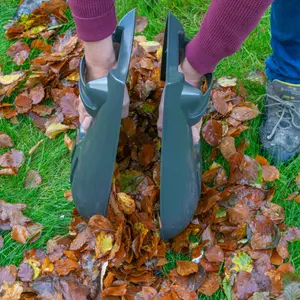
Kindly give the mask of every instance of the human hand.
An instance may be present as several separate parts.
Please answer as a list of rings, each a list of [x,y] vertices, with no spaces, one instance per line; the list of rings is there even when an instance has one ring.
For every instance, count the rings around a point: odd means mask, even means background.
[[[196,87],[200,89],[201,81],[203,75],[198,73],[191,65],[186,58],[185,58],[178,68],[178,71],[184,74],[185,81]],[[159,110],[159,118],[157,124],[158,134],[161,138],[162,136],[163,112],[164,108],[164,99],[165,89],[162,94]],[[192,126],[192,130],[193,142],[195,144],[199,143],[200,139],[200,132],[202,124],[202,118],[196,125]]]

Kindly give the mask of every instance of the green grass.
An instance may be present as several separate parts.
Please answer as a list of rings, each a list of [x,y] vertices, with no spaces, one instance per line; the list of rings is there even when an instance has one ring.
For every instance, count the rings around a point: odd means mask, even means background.
[[[43,224],[44,228],[42,238],[35,243],[23,246],[10,239],[10,233],[0,232],[5,241],[4,247],[0,250],[0,265],[15,264],[21,262],[23,250],[35,247],[44,247],[47,240],[58,234],[66,234],[73,206],[64,199],[63,195],[65,190],[69,189],[70,154],[64,145],[62,136],[54,140],[50,140],[35,128],[31,121],[24,117],[19,117],[19,125],[12,125],[6,120],[0,120],[0,131],[4,131],[11,136],[14,142],[14,147],[27,153],[41,138],[45,141],[32,157],[26,156],[26,160],[16,177],[0,177],[0,199],[13,203],[20,202],[26,203],[28,207],[25,213],[35,221]],[[151,39],[164,28],[166,15],[169,10],[177,16],[185,28],[187,36],[191,38],[198,30],[199,25],[211,1],[207,0],[149,0],[143,1],[117,0],[117,14],[119,19],[131,9],[136,7],[138,15],[148,16],[149,24],[145,32],[146,38]],[[228,75],[237,77],[242,80],[250,95],[250,100],[254,101],[266,92],[264,87],[249,81],[245,78],[249,72],[257,68],[264,70],[264,61],[271,52],[270,44],[269,13],[265,14],[258,26],[245,42],[240,50],[232,57],[224,59],[218,66],[215,72],[216,77]],[[300,204],[284,200],[290,193],[297,190],[294,179],[300,170],[300,158],[298,157],[291,162],[279,166],[281,177],[276,183],[276,191],[274,202],[284,207],[287,224],[300,227]],[[4,54],[11,43],[5,40],[3,26],[13,16],[19,0],[1,0],[0,33],[0,60],[3,73],[9,73],[19,68]],[[250,128],[239,140],[246,138],[251,142],[245,153],[253,157],[260,152],[258,130],[262,120],[262,116],[250,122]],[[24,190],[23,183],[27,173],[31,169],[38,170],[43,178],[42,185],[32,190]],[[291,261],[299,273],[300,270],[300,241],[290,245]],[[174,266],[177,257],[168,254],[169,263],[166,267],[165,272]],[[68,11],[69,23],[64,25],[60,30],[66,30],[75,26]],[[212,299],[225,299],[224,293],[219,291],[213,295]],[[209,156],[211,148],[204,144],[204,159]],[[199,299],[210,299],[212,298],[201,295]],[[263,111],[263,100],[258,104]],[[204,168],[208,167],[209,163],[204,163]],[[223,162],[222,158],[217,159]]]

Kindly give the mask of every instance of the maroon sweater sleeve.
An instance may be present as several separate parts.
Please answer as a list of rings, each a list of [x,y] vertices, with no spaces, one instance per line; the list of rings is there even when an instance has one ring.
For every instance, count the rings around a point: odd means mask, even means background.
[[[186,56],[191,65],[201,74],[206,74],[212,72],[216,66],[222,59],[235,53],[240,47],[242,43],[255,27],[268,7],[274,0],[213,0],[205,16],[198,33],[187,46],[186,52]]]
[[[115,11],[114,0],[69,0],[69,5],[71,9],[74,19],[76,25],[77,33],[80,39],[87,42],[99,41],[107,37],[113,33],[116,27],[117,22],[116,17]]]
[[[213,0],[205,16],[198,33],[191,42],[187,45],[186,54],[188,60],[191,64],[199,73],[204,74],[212,72],[221,59],[231,55],[238,50],[245,39],[258,23],[263,14],[268,7],[274,0]],[[78,36],[84,41],[96,41],[101,40],[112,34],[116,27],[116,17],[115,13],[114,0],[68,0],[73,14],[77,29]]]

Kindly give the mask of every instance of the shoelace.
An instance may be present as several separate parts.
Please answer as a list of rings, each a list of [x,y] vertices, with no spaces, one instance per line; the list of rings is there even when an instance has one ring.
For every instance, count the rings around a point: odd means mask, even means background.
[[[300,118],[300,114],[296,109],[294,105],[294,103],[300,103],[300,100],[293,100],[293,102],[288,101],[284,100],[277,96],[269,95],[267,96],[277,102],[276,103],[268,104],[267,103],[266,107],[271,107],[278,106],[279,110],[278,112],[278,116],[279,118],[277,122],[274,126],[271,133],[267,137],[267,139],[271,140],[275,133],[281,121],[285,121],[285,122],[290,124],[290,120],[292,124],[292,125],[298,129],[300,129],[300,126],[296,124],[294,120],[296,115]],[[285,113],[289,114],[289,117],[285,117]]]

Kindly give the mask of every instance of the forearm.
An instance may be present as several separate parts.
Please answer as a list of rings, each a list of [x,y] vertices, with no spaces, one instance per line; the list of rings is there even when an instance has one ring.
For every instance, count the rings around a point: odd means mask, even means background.
[[[93,42],[102,40],[106,38],[111,35],[114,31],[116,27],[116,17],[114,4],[114,0],[69,0],[69,4],[76,24],[77,33],[80,39],[86,42]]]
[[[222,59],[235,53],[240,47],[242,43],[250,33],[256,26],[268,7],[274,0],[213,0],[205,16],[198,33],[191,42],[187,45],[186,56],[193,68],[201,74],[204,74],[212,72],[216,66]]]

